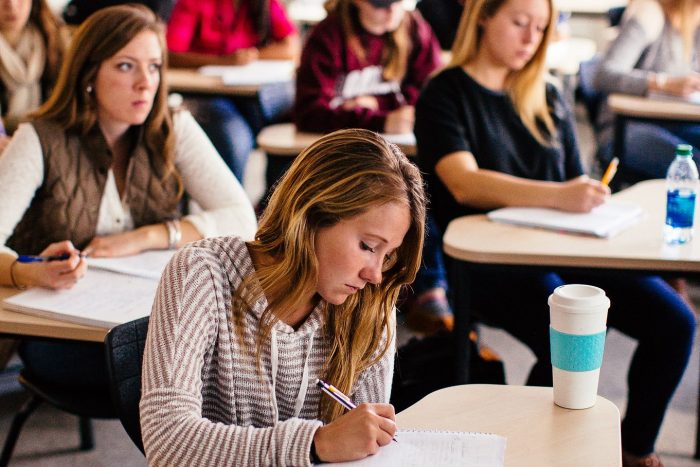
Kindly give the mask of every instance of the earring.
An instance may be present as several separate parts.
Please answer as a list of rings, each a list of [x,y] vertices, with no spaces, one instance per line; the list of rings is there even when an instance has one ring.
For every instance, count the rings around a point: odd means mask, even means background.
[[[89,94],[90,93],[92,93],[93,89],[92,85],[88,84],[86,88],[86,92]]]

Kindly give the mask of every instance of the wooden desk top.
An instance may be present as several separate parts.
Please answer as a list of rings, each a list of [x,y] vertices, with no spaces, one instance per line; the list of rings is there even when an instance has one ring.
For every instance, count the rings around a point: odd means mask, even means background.
[[[293,123],[284,123],[271,125],[262,129],[257,138],[257,143],[260,149],[269,154],[280,156],[286,156],[295,157],[307,147],[323,136],[323,134],[302,132],[297,131]],[[416,146],[409,144],[398,144],[399,148],[408,156],[414,156],[416,153]]]
[[[167,76],[169,91],[174,92],[204,94],[233,95],[240,96],[254,96],[258,91],[260,86],[232,86],[224,85],[220,76],[208,76],[200,74],[196,69],[172,68],[167,70]]]
[[[568,410],[554,405],[551,388],[537,387],[486,385],[465,385],[446,388],[433,393],[397,415],[397,423],[400,428],[447,430],[495,433],[507,437],[505,465],[509,467],[552,466],[582,467],[595,466],[604,467],[621,466],[620,416],[617,407],[609,401],[599,396],[595,406],[584,410]]]
[[[678,100],[653,98],[620,94],[613,94],[608,97],[608,104],[612,112],[619,115],[630,117],[636,117],[665,120],[677,120],[700,121],[700,105],[690,103]]]
[[[466,216],[456,219],[450,223],[444,236],[444,250],[450,257],[474,263],[524,265],[584,267],[591,268],[618,268],[657,271],[700,272],[700,237],[683,246],[667,246],[663,241],[663,229],[665,214],[665,182],[661,180],[648,180],[612,196],[616,199],[635,202],[642,206],[646,214],[639,223],[608,239],[580,236],[539,229],[509,225],[489,221],[485,215]]]
[[[86,341],[103,342],[108,330],[104,328],[91,327],[52,319],[38,317],[4,309],[0,304],[0,334],[11,334]],[[19,292],[8,287],[0,287],[0,302],[4,299]]]

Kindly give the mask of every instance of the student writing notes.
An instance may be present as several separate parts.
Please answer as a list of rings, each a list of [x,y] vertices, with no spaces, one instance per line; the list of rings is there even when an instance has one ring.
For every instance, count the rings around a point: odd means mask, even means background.
[[[78,29],[52,95],[33,117],[31,123],[21,124],[0,160],[0,283],[4,285],[70,288],[86,273],[88,259],[78,255],[80,250],[92,256],[122,256],[152,249],[175,248],[202,237],[233,233],[251,239],[255,229],[255,215],[244,191],[219,157],[208,139],[187,112],[172,112],[167,108],[165,83],[161,78],[164,66],[164,40],[162,26],[147,7],[121,6],[99,10]],[[106,377],[102,345],[27,341],[20,350],[26,367],[45,380],[69,386],[89,381],[106,390]],[[63,261],[17,263],[16,254],[70,255]],[[202,208],[202,212],[182,217],[180,204],[184,192]]]
[[[545,53],[555,22],[551,0],[468,0],[453,48],[453,60],[449,67],[429,81],[416,106],[416,133],[419,161],[428,177],[432,211],[443,227],[457,216],[510,206],[546,207],[573,212],[587,212],[605,202],[610,190],[606,186],[583,175],[573,129],[572,115],[556,88],[544,82]],[[629,397],[622,429],[622,443],[627,465],[657,460],[653,447],[668,402],[687,365],[696,323],[692,311],[661,278],[629,274],[563,273],[491,267],[472,275],[470,286],[472,305],[489,322],[499,325],[530,347],[538,360],[528,376],[528,385],[552,385],[547,299],[554,288],[569,281],[603,287],[612,303],[607,323],[639,341],[629,371]],[[504,283],[511,291],[503,294]]]
[[[686,98],[700,91],[700,4],[693,0],[638,0],[630,3],[626,8],[617,36],[608,49],[595,76],[595,86],[601,91],[607,93],[621,93],[637,95],[666,94]],[[695,155],[700,144],[700,125],[696,122],[679,123],[647,122],[633,122],[626,123],[625,138],[625,154],[616,154],[624,159],[626,169],[634,171],[643,178],[664,178],[678,144],[691,144],[696,148]],[[599,133],[600,157],[606,161],[612,158],[614,116],[606,107],[599,118],[601,129]]]
[[[145,352],[140,417],[146,455],[151,465],[190,465],[203,462],[219,465],[309,465],[312,460],[344,461],[364,458],[390,442],[396,430],[393,407],[388,405],[395,347],[395,302],[402,286],[412,282],[419,267],[425,220],[425,203],[420,172],[403,154],[376,134],[363,130],[342,130],[324,137],[301,153],[276,188],[263,215],[254,241],[246,242],[234,236],[196,242],[178,252],[164,272],[151,316]],[[316,379],[329,380],[359,405],[350,411],[320,393]]]
[[[301,131],[325,132],[341,128],[359,127],[387,133],[408,133],[412,131],[414,119],[414,106],[421,88],[427,78],[440,64],[440,51],[438,43],[430,27],[417,12],[406,12],[401,1],[389,0],[333,0],[327,4],[328,16],[314,28],[304,48],[297,76],[297,89],[295,105],[295,123]]]
[[[278,0],[177,0],[168,24],[167,37],[172,65],[180,67],[199,67],[207,65],[244,65],[258,59],[298,60],[300,49],[300,39],[295,27],[286,14],[282,3]],[[285,115],[291,109],[293,98],[293,87],[291,83],[267,85],[261,88],[255,97],[190,97],[186,102],[221,155],[241,183],[246,163],[254,144],[256,136],[263,126]]]

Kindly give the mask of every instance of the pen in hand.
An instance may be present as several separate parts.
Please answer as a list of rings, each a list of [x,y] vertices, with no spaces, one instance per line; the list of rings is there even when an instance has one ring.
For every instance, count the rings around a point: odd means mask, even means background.
[[[42,256],[32,255],[19,255],[16,260],[20,263],[33,263],[37,262],[60,261],[65,260],[70,257],[70,253],[65,253],[58,255]],[[81,253],[78,255],[82,258],[88,256]]]
[[[351,399],[339,390],[334,386],[323,381],[317,378],[316,383],[319,388],[337,402],[344,406],[346,409],[351,410],[356,408],[356,404],[353,403]],[[398,442],[395,436],[391,439],[395,442]]]
[[[608,166],[601,179],[601,184],[608,186],[612,180],[618,168],[619,160],[616,156],[610,162]]]

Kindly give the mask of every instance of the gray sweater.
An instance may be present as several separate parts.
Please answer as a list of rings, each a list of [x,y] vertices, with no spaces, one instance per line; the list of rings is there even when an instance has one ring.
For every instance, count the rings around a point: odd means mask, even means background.
[[[680,76],[699,71],[697,52],[700,48],[700,30],[696,32],[691,64],[684,60],[682,39],[678,31],[672,27],[658,2],[654,0],[637,0],[631,3],[621,25],[619,34],[608,50],[596,74],[595,87],[606,93],[618,92],[643,96],[647,91],[647,80],[650,73],[663,72],[673,76]]]
[[[682,39],[678,31],[673,28],[657,0],[634,0],[627,8],[617,37],[613,42],[604,57],[596,73],[594,85],[598,90],[607,93],[621,93],[637,95],[645,95],[647,91],[647,81],[650,74],[660,72],[673,76],[681,76],[700,71],[697,54],[700,49],[700,30],[696,31],[694,45],[690,64],[684,59]],[[614,117],[607,104],[603,104],[597,122],[599,147],[606,147],[613,139],[613,129]]]
[[[245,317],[244,344],[238,339],[231,318],[231,296],[243,278],[255,272],[245,242],[232,236],[196,241],[177,253],[164,272],[152,311],[144,356],[142,392],[140,407],[142,435],[147,458],[150,465],[226,465],[255,466],[262,465],[310,465],[310,448],[314,433],[323,423],[316,420],[321,393],[314,383],[319,376],[329,353],[331,339],[322,333],[322,301],[297,330],[280,321],[274,324],[270,341],[261,351],[261,374],[257,371],[256,357],[244,351],[242,345],[254,348],[260,317],[267,303],[263,296]],[[394,359],[393,345],[381,361],[361,374],[350,396],[357,402],[388,402]]]

